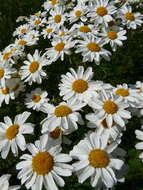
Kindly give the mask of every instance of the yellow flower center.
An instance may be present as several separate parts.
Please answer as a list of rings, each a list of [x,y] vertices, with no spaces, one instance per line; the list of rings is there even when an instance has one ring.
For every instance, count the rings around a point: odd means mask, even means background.
[[[50,133],[50,137],[54,139],[58,139],[61,133],[61,129],[57,127],[56,129],[51,132]]]
[[[13,53],[11,51],[6,53],[3,55],[3,60],[6,60],[7,61],[11,55]]]
[[[118,37],[116,32],[114,31],[109,31],[107,34],[108,38],[112,40],[114,40]]]
[[[106,113],[111,114],[113,114],[117,112],[117,105],[112,101],[105,101],[103,106],[103,110],[104,109]]]
[[[76,92],[78,93],[82,93],[86,91],[88,88],[88,84],[85,80],[81,79],[77,79],[79,80],[75,80],[72,85],[72,89]]]
[[[28,31],[26,30],[28,29],[24,28],[19,31],[22,33],[26,33]]]
[[[2,94],[6,95],[9,94],[9,88],[7,87],[1,90]]]
[[[47,28],[46,32],[47,30],[47,33],[50,33],[54,30],[51,28]]]
[[[59,37],[61,37],[65,35],[65,32],[63,31],[59,33]]]
[[[91,29],[87,26],[82,26],[79,28],[80,32],[82,32],[86,33],[91,32]]]
[[[55,6],[58,2],[58,0],[50,0],[52,5]]]
[[[56,108],[54,113],[56,117],[64,117],[70,114],[71,113],[72,113],[71,107],[70,109],[69,107],[65,105],[61,105],[57,107]]]
[[[34,171],[39,175],[44,175],[49,173],[52,169],[54,165],[54,161],[52,156],[47,152],[41,152],[37,153],[34,157],[33,155],[32,162],[32,167],[33,171]]]
[[[41,24],[41,20],[35,20],[34,24],[37,25]]]
[[[129,91],[123,88],[119,88],[121,89],[116,90],[115,94],[121,96],[125,97],[128,96],[129,96]]]
[[[56,14],[58,15],[55,15],[54,20],[54,22],[59,23],[61,22],[61,18],[62,18],[60,14]]]
[[[65,43],[63,42],[59,42],[61,43],[56,44],[56,46],[54,47],[56,51],[60,51],[59,52],[63,50],[65,46]]]
[[[19,131],[19,125],[13,124],[15,125],[11,125],[6,131],[6,135],[5,133],[7,139],[9,140],[13,140],[11,139],[15,138]]]
[[[3,78],[5,72],[4,69],[0,68],[0,79]]]
[[[32,73],[36,72],[38,70],[39,66],[39,62],[35,61],[31,62],[31,63],[29,67],[29,71]]]
[[[20,40],[18,43],[18,45],[26,45],[27,43],[28,42],[24,40]]]
[[[99,149],[94,149],[89,153],[88,158],[88,159],[90,163],[90,165],[94,167],[95,168],[105,168],[109,163],[109,157],[107,153],[107,152],[104,151]]]
[[[34,94],[32,98],[32,101],[36,103],[37,103],[41,100],[41,96],[38,94]]]
[[[135,17],[133,13],[129,12],[128,12],[124,15],[126,19],[131,21],[135,20]]]
[[[87,47],[90,51],[95,52],[99,52],[101,49],[99,45],[97,43],[93,42],[89,42],[87,45]]]
[[[80,17],[82,13],[80,10],[76,10],[75,13],[76,18],[77,17]]]
[[[98,15],[103,17],[103,16],[107,15],[108,11],[107,11],[106,7],[100,6],[102,7],[98,7],[96,11],[96,12]]]

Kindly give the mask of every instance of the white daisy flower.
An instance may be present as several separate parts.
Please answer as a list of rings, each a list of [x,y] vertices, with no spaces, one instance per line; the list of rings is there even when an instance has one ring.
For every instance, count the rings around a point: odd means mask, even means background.
[[[24,61],[24,63],[25,65],[21,67],[20,73],[22,81],[23,79],[24,81],[29,83],[30,86],[33,82],[38,82],[36,83],[41,84],[42,80],[42,77],[46,77],[46,74],[42,69],[43,66],[49,65],[49,61],[46,59],[44,55],[42,56],[40,56],[40,52],[39,54],[38,50],[35,50],[35,52],[33,56],[30,54],[27,55],[28,60]]]
[[[98,93],[95,91],[100,89],[100,82],[99,84],[94,81],[91,80],[94,74],[91,67],[88,67],[84,72],[84,68],[83,66],[79,66],[77,72],[72,68],[70,68],[70,72],[67,72],[66,75],[62,75],[61,78],[61,82],[63,82],[59,84],[60,94],[60,96],[63,96],[63,99],[66,100],[73,102],[79,101],[81,102],[85,102],[87,103],[92,96],[98,97]]]
[[[139,130],[135,130],[136,138],[142,141],[143,141],[143,130]],[[136,144],[135,147],[137,150],[143,150],[143,142],[140,142]],[[139,155],[139,157],[142,161],[143,163],[143,153],[142,151]],[[143,129],[143,125],[142,128]]]
[[[34,89],[36,90],[31,91],[31,92],[30,94],[26,94],[25,104],[27,107],[28,108],[32,108],[34,110],[39,111],[41,107],[44,103],[47,103],[49,99],[47,97],[48,93],[45,91],[43,91],[39,88]]]
[[[0,85],[3,87],[5,87],[6,80],[11,78],[12,74],[13,74],[17,71],[13,68],[12,67],[9,63],[0,62]]]
[[[50,62],[54,62],[60,58],[63,62],[64,58],[64,54],[66,54],[70,55],[71,53],[70,49],[73,47],[74,47],[75,41],[74,43],[73,39],[72,39],[67,36],[62,37],[64,38],[57,38],[53,40],[55,41],[52,41],[52,46],[54,47],[48,48],[47,47],[45,54],[43,55],[46,55],[50,60]]]
[[[12,154],[13,153],[15,157],[16,156],[18,155],[18,146],[23,152],[26,148],[26,144],[24,136],[24,134],[31,134],[33,133],[33,129],[34,125],[31,123],[26,123],[26,121],[30,115],[32,113],[26,111],[21,114],[16,115],[13,123],[12,121],[8,116],[4,117],[4,123],[2,122],[0,122],[0,147],[1,155],[3,159],[6,159],[11,147]]]
[[[59,5],[60,0],[46,0],[43,5],[44,9],[47,11],[54,8]]]
[[[20,25],[17,29],[16,27],[16,30],[13,34],[13,36],[22,36],[28,33],[30,28],[29,24],[22,24],[24,25]]]
[[[71,32],[73,36],[77,38],[78,36],[80,37],[84,37],[88,35],[92,35],[93,37],[98,35],[98,31],[99,33],[97,26],[92,24],[85,24],[81,22],[79,24],[75,24],[71,27],[70,32]]]
[[[9,186],[9,180],[11,176],[12,175],[6,174],[4,176],[3,174],[0,178],[0,189],[3,190],[16,190],[20,189],[20,186],[17,185],[13,186]]]
[[[35,45],[38,40],[39,40],[39,35],[40,37],[39,31],[35,30],[31,30],[24,36],[26,37],[33,40],[33,42]]]
[[[36,44],[37,41],[35,40],[31,37],[27,35],[25,35],[21,38],[16,39],[14,43],[16,44],[17,48],[21,48],[21,49],[25,47],[26,46],[31,46],[35,44]]]
[[[96,19],[96,23],[97,21],[100,25],[101,24],[105,23],[107,26],[107,23],[113,20],[113,16],[116,12],[116,8],[113,4],[113,2],[111,3],[110,4],[109,0],[97,0],[94,4],[90,9],[91,11],[86,15],[91,18],[92,22],[93,20],[95,21]]]
[[[50,24],[46,26],[46,29],[45,27],[41,33],[43,35],[44,39],[48,38],[49,39],[52,37],[55,30],[54,25]]]
[[[2,54],[1,56],[0,54],[0,59],[1,59],[3,63],[4,60],[7,64],[7,62],[10,63],[14,64],[16,59],[19,57],[17,56],[22,56],[23,54],[22,49],[23,51],[23,48],[19,48],[16,44],[11,44],[5,48]]]
[[[139,105],[140,103],[140,101],[138,99],[138,94],[136,90],[136,89],[129,88],[127,84],[122,84],[124,85],[117,85],[117,87],[113,89],[113,93],[118,96],[123,98],[124,102],[128,104],[132,107],[136,107],[138,103]]]
[[[61,149],[62,149],[60,145],[54,146],[51,144],[47,135],[43,135],[40,139],[40,141],[36,141],[35,144],[28,144],[27,148],[31,154],[25,154],[20,158],[24,161],[19,162],[16,166],[17,171],[18,170],[22,170],[18,173],[18,178],[21,179],[21,183],[24,184],[24,182],[27,189],[31,188],[33,190],[42,190],[43,185],[44,186],[46,190],[58,190],[57,185],[61,187],[63,187],[65,184],[64,180],[59,176],[63,176],[67,177],[72,175],[72,171],[73,167],[66,163],[71,162],[72,158],[67,154],[61,153]]]
[[[0,108],[3,102],[5,102],[7,104],[9,104],[10,99],[14,100],[15,98],[14,91],[7,87],[4,87],[4,88],[0,86]]]
[[[109,51],[103,48],[104,42],[104,41],[99,38],[96,38],[92,36],[84,36],[84,40],[80,40],[76,41],[80,44],[77,45],[77,50],[74,52],[79,53],[81,53],[83,57],[83,62],[92,62],[94,61],[98,66],[100,63],[101,57],[102,57],[108,61],[110,60],[110,57],[108,57],[112,54]]]
[[[59,29],[57,29],[56,28],[55,33],[53,33],[53,38],[59,38],[64,39],[64,37],[70,38],[74,36],[73,35],[71,31],[69,30],[64,26]]]
[[[122,20],[122,23],[125,25],[127,25],[127,28],[130,29],[135,29],[138,27],[136,26],[141,26],[141,25],[143,22],[143,16],[140,16],[142,15],[138,12],[134,13],[132,11],[132,7],[130,6],[124,6],[119,10],[121,11],[121,15],[120,16]]]
[[[48,113],[48,117],[46,118],[41,122],[42,126],[42,133],[44,133],[48,131],[52,131],[57,127],[58,127],[67,134],[68,134],[78,129],[78,124],[83,125],[84,123],[80,114],[78,111],[80,111],[83,106],[84,108],[85,104],[83,103],[75,102],[74,104],[70,102],[61,102],[58,106],[54,107],[56,106],[49,104],[44,104],[42,108],[41,106],[41,111],[45,112],[43,113]]]
[[[86,14],[87,12],[87,6],[83,6],[82,4],[78,4],[73,8],[75,9],[71,11],[68,16],[69,18],[70,23],[71,23],[81,20],[82,22],[86,22],[87,20]]]
[[[46,14],[43,19],[42,16],[40,12],[35,14],[38,14],[36,15],[32,15],[30,19],[29,20],[29,26],[30,24],[31,28],[38,29],[43,26],[45,26],[43,25],[47,22],[46,18]]]
[[[114,170],[116,178],[118,183],[125,183],[125,177],[124,177],[127,173],[128,169],[128,165],[124,164],[121,168],[120,170]],[[120,159],[124,161],[125,161],[126,151],[124,149],[120,148],[116,148],[112,153],[113,157],[119,158]],[[110,188],[107,188],[106,185],[100,182],[99,182],[96,187],[97,190],[102,190],[100,189],[105,190],[112,190],[116,189],[114,187]]]
[[[108,145],[108,136],[106,135],[99,135],[99,134],[95,132],[93,133],[92,133],[87,137],[83,140],[82,140],[76,145],[70,153],[70,155],[74,158],[79,160],[79,161],[73,164],[74,168],[78,177],[78,181],[79,183],[83,183],[84,181],[90,177],[91,177],[91,182],[92,187],[96,187],[98,184],[102,182],[107,188],[111,188],[112,187],[117,183],[117,179],[115,175],[115,170],[120,170],[124,162],[120,159],[116,158],[112,155],[113,149],[114,151],[117,146],[116,142],[111,144],[112,145]]]
[[[114,96],[112,93],[107,93],[103,90],[100,94],[100,96],[96,98],[92,98],[89,102],[88,104],[95,112],[95,116],[96,116],[100,119],[105,119],[108,126],[108,127],[112,127],[114,121],[117,125],[118,125],[122,127],[126,126],[125,125],[125,119],[130,119],[131,117],[130,111],[124,110],[129,107],[129,105],[125,103],[121,97]]]
[[[65,12],[64,14],[64,9],[60,6],[56,6],[55,8],[50,10],[50,12],[49,12],[51,16],[49,17],[47,23],[50,24],[54,24],[55,27],[58,28],[61,26],[63,26],[65,21],[66,21],[66,16],[67,16]]]
[[[103,28],[103,33],[100,34],[103,38],[105,42],[105,44],[109,44],[108,43],[110,44],[113,51],[116,51],[117,47],[118,46],[122,46],[123,44],[122,40],[123,41],[127,39],[128,38],[124,35],[126,34],[126,30],[121,29],[121,27],[119,30],[119,27],[111,27],[109,28]]]
[[[97,118],[95,114],[91,113],[90,113],[86,115],[86,119],[90,121],[87,123],[87,127],[94,129],[95,128],[98,132],[100,134],[107,134],[111,140],[115,141],[118,138],[122,136],[121,130],[122,131],[121,127],[119,126],[114,122],[113,123],[111,127],[108,126],[106,120],[106,118],[102,119],[99,119],[98,116]]]

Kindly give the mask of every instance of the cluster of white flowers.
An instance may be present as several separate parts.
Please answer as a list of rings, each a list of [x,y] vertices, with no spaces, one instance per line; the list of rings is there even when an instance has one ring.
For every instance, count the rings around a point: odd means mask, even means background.
[[[33,144],[26,142],[25,135],[34,135],[35,128],[35,124],[27,122],[32,113],[28,111],[16,115],[13,121],[7,116],[4,117],[4,122],[0,122],[0,151],[2,159],[6,159],[10,150],[16,158],[19,155],[18,150],[27,152],[20,157],[21,161],[16,165],[16,170],[20,170],[17,177],[27,189],[37,190],[42,190],[43,186],[48,190],[58,190],[58,186],[63,187],[65,183],[62,177],[66,177],[71,176],[73,172],[78,178],[78,183],[83,183],[86,179],[91,178],[90,184],[98,190],[107,190],[113,188],[117,182],[124,182],[124,176],[127,166],[125,162],[126,151],[118,147],[121,142],[121,138],[126,129],[126,125],[133,114],[143,115],[143,82],[138,81],[135,85],[120,84],[115,87],[109,84],[97,80],[93,80],[94,73],[92,67],[85,68],[81,65],[76,70],[70,67],[68,73],[62,73],[60,82],[57,90],[62,101],[54,105],[48,96],[48,92],[39,87],[27,93],[26,86],[32,86],[33,83],[42,84],[42,80],[48,80],[47,71],[52,63],[59,59],[63,62],[65,54],[69,55],[80,53],[83,58],[83,62],[94,62],[99,65],[101,58],[110,61],[111,51],[116,51],[117,47],[123,45],[123,41],[127,39],[127,29],[135,29],[143,23],[143,16],[138,12],[133,11],[132,4],[138,1],[129,0],[124,2],[108,0],[80,0],[76,1],[48,0],[43,4],[44,12],[41,11],[27,18],[20,17],[17,21],[21,21],[26,20],[27,23],[20,25],[13,34],[16,38],[14,43],[5,48],[0,54],[0,107],[4,103],[9,104],[11,99],[17,98],[21,92],[26,92],[24,103],[26,108],[32,110],[36,111],[40,114],[46,114],[42,121],[40,121],[41,129],[40,139]],[[81,141],[67,154],[62,153],[62,143],[68,144],[72,145],[72,141],[67,136],[83,128],[91,128]],[[0,178],[0,189],[9,190],[16,190],[20,188],[19,186],[9,187],[9,179],[10,175],[5,175]],[[43,39],[48,45],[40,52],[37,47]],[[135,130],[137,138],[143,141],[143,131]],[[143,142],[136,144],[137,149],[143,149]],[[139,157],[143,160],[143,151]],[[28,48],[31,46],[35,47],[32,49]]]

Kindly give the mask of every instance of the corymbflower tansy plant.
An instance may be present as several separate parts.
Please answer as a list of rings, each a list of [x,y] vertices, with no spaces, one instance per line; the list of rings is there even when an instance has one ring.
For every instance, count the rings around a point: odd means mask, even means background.
[[[43,5],[41,11],[27,17],[24,22],[13,32],[14,42],[6,47],[0,54],[0,105],[3,115],[0,122],[0,152],[2,157],[8,165],[6,169],[0,168],[0,173],[12,167],[12,172],[14,173],[12,181],[21,184],[23,189],[42,190],[57,190],[64,187],[65,183],[63,177],[77,176],[79,183],[83,183],[90,177],[89,189],[90,185],[98,190],[107,190],[115,187],[118,182],[124,182],[124,177],[127,167],[125,158],[126,152],[117,146],[123,142],[121,138],[124,134],[124,131],[128,129],[132,115],[143,115],[143,82],[137,81],[135,85],[123,84],[117,84],[116,86],[97,80],[98,77],[96,67],[100,68],[106,74],[102,65],[98,66],[102,61],[106,64],[106,61],[110,61],[112,53],[122,46],[128,37],[128,30],[131,32],[143,24],[143,17],[132,4],[134,0],[127,0],[124,4],[118,0],[114,1],[110,0],[79,0],[75,1],[61,0],[46,0]],[[21,186],[9,186],[9,179],[10,175],[2,175],[0,178],[0,190],[17,190]],[[140,129],[135,131],[138,140],[143,140],[143,133]],[[136,144],[136,149],[143,150],[143,143],[141,142]],[[9,108],[10,116],[6,116],[6,105]],[[143,161],[143,152],[138,156]],[[21,21],[22,17],[17,20]]]

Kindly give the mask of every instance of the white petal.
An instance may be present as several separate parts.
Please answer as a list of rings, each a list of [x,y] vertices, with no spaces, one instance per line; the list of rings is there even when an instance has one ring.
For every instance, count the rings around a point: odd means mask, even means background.
[[[60,154],[56,156],[55,155],[54,161],[57,162],[68,162],[72,161],[72,159],[69,155],[65,154]]]
[[[54,181],[51,173],[48,173],[48,175],[45,175],[46,182],[48,189],[49,190],[58,190],[58,189]]]
[[[110,166],[116,169],[117,170],[121,169],[121,168],[124,163],[122,160],[118,159],[111,158],[110,161],[109,166]]]

